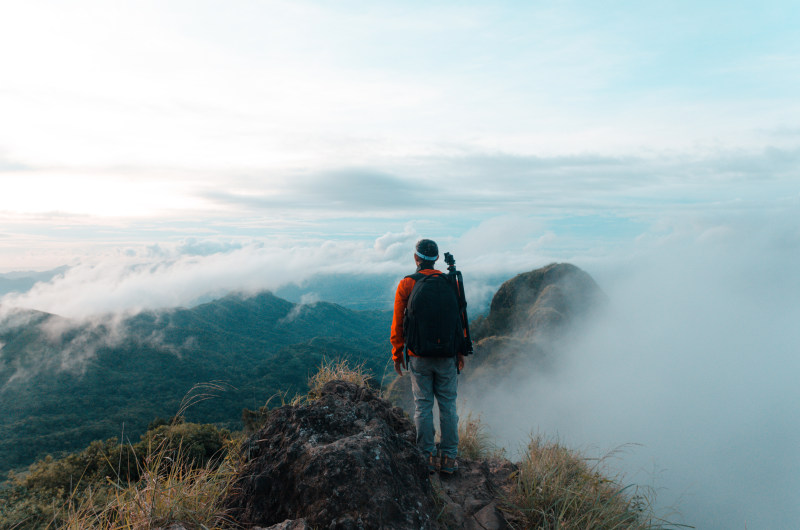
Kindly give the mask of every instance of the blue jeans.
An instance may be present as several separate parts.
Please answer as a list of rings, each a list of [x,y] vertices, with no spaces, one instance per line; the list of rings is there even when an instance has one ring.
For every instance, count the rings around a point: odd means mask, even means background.
[[[409,364],[415,407],[414,420],[417,432],[416,444],[426,454],[435,453],[433,414],[434,396],[439,406],[441,440],[439,453],[455,459],[458,451],[458,418],[456,409],[457,387],[457,373],[455,358],[423,358],[409,356]]]

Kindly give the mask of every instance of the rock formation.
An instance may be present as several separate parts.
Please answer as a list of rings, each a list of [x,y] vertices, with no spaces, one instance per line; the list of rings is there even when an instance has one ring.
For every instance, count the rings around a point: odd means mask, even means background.
[[[558,264],[554,263],[542,268],[518,275],[504,283],[493,297],[487,318],[477,318],[471,331],[476,342],[493,337],[505,337],[512,336],[525,340],[539,339],[543,335],[552,335],[564,330],[578,318],[587,314],[606,298],[591,276],[574,265],[564,263]]]
[[[449,528],[476,530],[497,530],[509,527],[509,518],[516,517],[505,510],[500,509],[502,501],[510,497],[514,473],[518,470],[515,465],[504,459],[492,459],[478,462],[460,458],[459,471],[452,476],[443,475],[439,476],[434,475],[432,480],[443,508],[441,522],[444,527]],[[520,526],[515,523],[513,527]]]
[[[238,480],[236,492],[227,502],[235,519],[244,524],[265,527],[282,523],[281,528],[294,528],[303,523],[316,528],[346,529],[369,528],[414,529],[435,528],[437,511],[424,457],[415,447],[415,429],[400,409],[377,397],[373,390],[341,381],[331,381],[323,387],[320,398],[305,405],[281,407],[272,411],[265,426],[245,442],[242,449],[248,462]]]
[[[298,530],[309,528],[352,529],[451,529],[500,530],[509,526],[499,503],[508,498],[516,466],[504,459],[477,462],[460,458],[460,470],[454,475],[429,475],[425,458],[414,445],[415,429],[401,409],[378,397],[373,389],[342,381],[332,381],[323,386],[320,399],[298,406],[287,405],[273,410],[263,428],[248,438],[240,447],[246,463],[238,478],[234,492],[226,501],[230,515],[238,524],[255,529]]]

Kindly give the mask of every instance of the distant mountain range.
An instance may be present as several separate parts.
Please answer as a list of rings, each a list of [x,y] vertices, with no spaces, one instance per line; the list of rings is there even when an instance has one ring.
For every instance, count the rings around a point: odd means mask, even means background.
[[[200,402],[186,410],[186,418],[224,424],[235,429],[244,407],[258,408],[278,392],[303,389],[306,379],[324,359],[346,357],[381,375],[389,358],[388,332],[392,313],[385,311],[354,311],[326,301],[300,306],[266,292],[247,298],[233,295],[189,309],[144,312],[130,318],[109,318],[87,323],[35,311],[17,311],[0,324],[0,473],[23,466],[47,454],[78,450],[91,441],[116,435],[136,440],[153,418],[175,416],[188,392],[198,383],[220,382],[194,391]],[[203,401],[203,394],[210,393],[217,396]]]

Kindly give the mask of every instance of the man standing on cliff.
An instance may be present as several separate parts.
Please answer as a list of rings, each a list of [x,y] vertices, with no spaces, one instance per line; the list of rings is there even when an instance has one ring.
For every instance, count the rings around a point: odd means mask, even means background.
[[[456,409],[457,387],[457,376],[464,365],[464,332],[456,290],[445,274],[433,268],[438,256],[438,245],[428,238],[417,242],[414,257],[418,272],[403,278],[397,287],[391,333],[392,355],[396,372],[402,377],[402,369],[407,368],[410,372],[415,405],[414,420],[417,432],[417,445],[428,457],[429,471],[451,474],[457,470],[458,434],[458,418]],[[433,410],[434,396],[439,404],[441,438],[438,455],[434,439]]]

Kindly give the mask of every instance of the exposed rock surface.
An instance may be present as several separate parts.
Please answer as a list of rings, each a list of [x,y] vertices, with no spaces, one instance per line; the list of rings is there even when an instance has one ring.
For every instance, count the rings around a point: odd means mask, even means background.
[[[305,519],[300,519],[298,520],[287,520],[281,523],[270,526],[266,528],[262,527],[254,527],[250,530],[312,530],[312,527],[308,526],[308,525]]]
[[[443,505],[445,516],[442,522],[446,527],[473,530],[498,530],[508,528],[507,514],[499,509],[501,499],[508,498],[509,489],[516,466],[503,458],[479,462],[461,459],[458,472],[452,476],[448,475],[434,476],[432,480]]]
[[[590,275],[573,265],[565,263],[554,263],[542,268],[518,275],[504,283],[493,297],[488,316],[484,319],[478,319],[474,326],[473,335],[477,342],[486,338],[512,335],[525,339],[530,339],[540,334],[548,334],[560,331],[563,327],[572,323],[575,318],[587,313],[604,300],[605,296]]]
[[[281,407],[272,411],[265,426],[246,441],[242,447],[248,462],[238,480],[237,491],[227,502],[235,519],[244,525],[292,529],[308,527],[339,529],[374,528],[409,529],[437,528],[437,512],[424,456],[416,449],[414,428],[400,409],[377,397],[373,390],[341,381],[331,381],[323,387],[320,398],[306,405]]]

